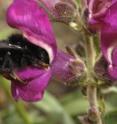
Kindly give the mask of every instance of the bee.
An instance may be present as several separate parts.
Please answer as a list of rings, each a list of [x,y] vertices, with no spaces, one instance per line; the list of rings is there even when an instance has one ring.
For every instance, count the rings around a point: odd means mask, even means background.
[[[47,51],[42,48],[31,43],[25,38],[20,34],[12,34],[12,35],[8,37],[8,39],[0,41],[0,74],[1,74],[5,77],[9,79],[19,80],[17,81],[22,82],[22,80],[15,74],[14,70],[21,69],[29,66],[40,67],[47,67],[49,64],[49,56],[47,52]]]

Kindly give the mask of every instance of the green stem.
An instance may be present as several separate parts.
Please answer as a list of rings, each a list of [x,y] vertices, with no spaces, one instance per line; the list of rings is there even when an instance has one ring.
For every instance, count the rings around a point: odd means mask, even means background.
[[[83,124],[102,124],[101,116],[98,105],[97,90],[97,85],[94,84],[96,83],[93,77],[93,70],[95,62],[96,53],[95,52],[93,37],[90,36],[85,33],[84,35],[85,37],[85,43],[86,47],[85,45],[86,57],[87,73],[87,97],[89,104],[89,110],[87,116],[84,117],[84,120],[86,121],[82,121]],[[92,122],[88,122],[89,119]],[[86,119],[86,117],[87,118],[87,122]]]
[[[94,40],[93,42],[93,37],[90,36],[86,34],[83,35],[87,36],[85,38],[85,48],[86,58],[86,62],[89,73],[90,72],[94,71],[93,70],[94,65],[95,61],[96,53],[95,54],[94,42],[93,44]]]
[[[93,121],[93,124],[102,124],[101,115],[100,111],[99,110],[97,98],[97,88],[94,86],[88,86],[87,89],[87,98],[89,102],[89,111],[88,115],[89,121],[90,119],[92,123]]]
[[[13,105],[14,103],[15,108],[19,115],[22,119],[24,123],[25,124],[31,124],[31,121],[29,116],[26,110],[25,109],[24,105],[22,104],[24,103],[19,102],[15,102],[12,98],[9,90],[10,88],[8,85],[9,82],[7,81],[2,77],[0,77],[1,81],[2,88],[3,88],[9,100]]]
[[[15,101],[14,103],[15,107],[17,112],[18,112],[19,116],[21,117],[24,122],[24,124],[32,124],[31,119],[28,114],[24,107],[24,105],[20,102],[16,103]]]

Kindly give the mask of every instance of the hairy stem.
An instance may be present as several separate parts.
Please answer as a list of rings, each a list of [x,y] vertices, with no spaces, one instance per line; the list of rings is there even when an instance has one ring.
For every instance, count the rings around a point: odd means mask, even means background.
[[[88,76],[87,93],[87,97],[89,104],[89,108],[87,116],[88,119],[91,124],[102,124],[101,115],[100,110],[99,112],[97,93],[97,88],[96,86],[98,85],[95,85],[95,81],[93,77],[93,69],[95,62],[95,57],[96,55],[94,45],[93,37],[89,36],[86,35],[86,50],[87,62],[87,66],[88,72],[87,70]]]
[[[85,40],[84,38],[85,42],[85,49],[86,57],[86,61],[87,67],[89,72],[88,73],[92,75],[92,73],[91,73],[93,70],[94,65],[95,61],[96,54],[95,51],[94,42],[93,44],[94,40],[93,42],[93,37],[90,36],[85,33],[84,36],[85,34]]]
[[[80,117],[80,120],[82,124],[102,124],[101,115],[100,111],[99,110],[98,104],[97,91],[97,86],[93,74],[94,73],[93,70],[94,67],[96,54],[94,44],[93,37],[88,35],[89,34],[84,33],[85,40],[84,38],[85,44],[86,59],[87,71],[87,92],[86,92],[87,94],[87,98],[89,103],[89,107],[87,115],[86,115],[82,117]]]
[[[99,110],[97,98],[97,88],[94,86],[88,86],[87,89],[87,98],[89,102],[89,108],[88,115],[88,119],[95,124],[102,124],[101,115],[100,111]]]

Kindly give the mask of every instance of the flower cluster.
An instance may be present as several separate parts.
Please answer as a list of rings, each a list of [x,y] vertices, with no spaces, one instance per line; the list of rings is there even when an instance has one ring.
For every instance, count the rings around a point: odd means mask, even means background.
[[[110,75],[111,79],[117,80],[117,22],[116,24],[117,16],[117,0],[86,0],[85,2],[88,9],[89,14],[88,15],[88,23],[90,28],[95,31],[98,31],[100,36],[101,45],[101,49],[104,56],[108,64],[107,71],[108,69],[108,74]]]
[[[6,18],[8,25],[20,31],[23,36],[28,41],[34,45],[42,48],[48,53],[49,59],[49,65],[43,69],[43,67],[27,66],[25,68],[15,69],[15,72],[18,77],[26,83],[24,84],[20,83],[15,80],[11,80],[12,94],[16,100],[20,98],[26,101],[34,101],[41,100],[44,92],[47,86],[50,79],[54,76],[60,80],[66,82],[75,78],[81,75],[77,75],[77,73],[84,73],[84,64],[81,62],[75,62],[77,63],[74,68],[71,68],[71,64],[77,59],[70,55],[59,50],[56,43],[56,39],[52,27],[48,14],[53,16],[56,20],[61,22],[68,23],[74,21],[74,17],[77,16],[77,6],[75,0],[14,0],[11,4],[7,10]],[[117,80],[117,22],[116,24],[117,17],[117,0],[84,0],[85,5],[87,12],[87,16],[88,28],[95,32],[98,32],[100,37],[100,43],[101,49],[103,56],[101,59],[102,65],[100,66],[106,65],[103,70],[107,72],[103,74],[106,75],[106,79],[113,80]],[[95,67],[96,71],[101,69]],[[100,65],[100,63],[96,63],[96,65]],[[99,75],[103,75],[100,72]]]
[[[43,96],[45,90],[51,77],[55,75],[57,77],[62,81],[66,81],[74,78],[76,74],[72,72],[69,67],[70,63],[76,59],[72,56],[67,54],[61,51],[57,48],[55,36],[53,32],[51,22],[50,22],[47,14],[40,4],[38,5],[37,1],[35,0],[14,0],[11,4],[7,10],[6,20],[7,20],[8,25],[19,30],[22,34],[29,42],[46,50],[49,56],[49,66],[45,68],[30,66],[20,69],[15,69],[15,72],[18,77],[26,83],[20,83],[16,81],[18,80],[11,80],[11,85],[13,97],[17,100],[21,98],[22,99],[26,101],[34,101],[41,100]],[[68,6],[72,8],[72,6],[70,3],[74,3],[71,0]],[[52,4],[50,1],[49,3],[53,5],[55,2],[52,0]],[[45,4],[48,1],[44,0]]]

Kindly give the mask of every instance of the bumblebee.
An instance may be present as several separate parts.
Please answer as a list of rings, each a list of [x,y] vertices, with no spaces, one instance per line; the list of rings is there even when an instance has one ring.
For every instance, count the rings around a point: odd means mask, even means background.
[[[25,38],[20,34],[12,34],[12,35],[7,38],[9,39],[3,40],[0,43],[0,74],[1,74],[6,77],[12,79],[10,78],[21,81],[14,72],[14,70],[24,68],[29,66],[42,67],[47,67],[49,64],[49,56],[47,52],[47,51],[42,48],[31,43]]]

